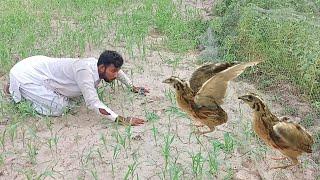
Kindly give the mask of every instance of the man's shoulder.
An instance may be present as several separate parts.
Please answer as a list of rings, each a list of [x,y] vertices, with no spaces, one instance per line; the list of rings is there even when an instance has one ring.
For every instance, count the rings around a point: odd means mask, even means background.
[[[82,61],[99,61],[94,57],[88,57],[84,58],[80,58],[77,60]]]
[[[89,58],[80,58],[75,60],[74,64],[84,65],[93,64],[97,64],[97,60],[98,61],[96,58],[92,57],[87,57]]]
[[[95,67],[96,69],[97,63],[97,59],[92,57],[88,58],[80,58],[74,61],[73,63],[73,67],[75,71],[83,70],[87,70],[91,72],[92,71],[93,71]]]

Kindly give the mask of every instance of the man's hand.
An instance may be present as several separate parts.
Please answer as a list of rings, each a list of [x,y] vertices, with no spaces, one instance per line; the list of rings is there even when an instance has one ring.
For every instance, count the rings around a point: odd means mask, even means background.
[[[133,86],[131,90],[132,92],[137,93],[141,95],[146,95],[146,93],[149,93],[149,90],[143,87],[139,87]]]
[[[145,121],[143,119],[132,117],[126,117],[130,119],[130,124],[133,126],[138,126],[144,124]]]
[[[104,115],[110,115],[110,113],[108,113],[105,109],[99,108],[99,112]]]
[[[124,125],[128,125],[137,126],[144,124],[145,121],[143,119],[132,117],[126,117],[126,118],[122,116],[118,116],[116,120],[116,122],[120,123]]]

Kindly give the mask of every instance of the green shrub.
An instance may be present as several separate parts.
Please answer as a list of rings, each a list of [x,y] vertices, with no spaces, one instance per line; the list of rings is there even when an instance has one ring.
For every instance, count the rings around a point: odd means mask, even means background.
[[[214,31],[217,42],[220,48],[219,53],[222,58],[227,61],[237,60],[240,61],[246,61],[258,59],[265,60],[260,66],[259,77],[253,77],[261,81],[268,81],[268,83],[261,83],[267,87],[279,83],[288,83],[300,89],[302,93],[307,95],[315,105],[320,101],[320,23],[319,13],[320,5],[319,1],[291,1],[287,0],[283,1],[249,0],[236,1],[230,0],[220,0],[213,10],[218,17],[213,19],[210,24]]]

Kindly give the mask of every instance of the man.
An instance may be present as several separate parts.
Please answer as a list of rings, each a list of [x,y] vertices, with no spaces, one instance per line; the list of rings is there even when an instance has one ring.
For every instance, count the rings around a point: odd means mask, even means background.
[[[105,116],[108,120],[119,122],[123,124],[140,125],[144,123],[144,120],[133,117],[127,117],[119,116],[99,100],[96,88],[102,79],[108,82],[118,79],[134,92],[147,92],[149,91],[142,87],[135,87],[125,73],[120,69],[123,64],[123,59],[118,52],[106,50],[100,56],[98,60],[94,58],[74,59],[76,58],[52,58],[44,56],[33,56],[22,60],[13,66],[9,73],[10,82],[5,89],[12,97],[15,102],[20,102],[22,98],[32,102],[32,106],[38,113],[49,116],[59,116],[63,114],[64,110],[69,104],[69,98],[83,95],[85,101],[88,108],[94,110],[99,114]]]

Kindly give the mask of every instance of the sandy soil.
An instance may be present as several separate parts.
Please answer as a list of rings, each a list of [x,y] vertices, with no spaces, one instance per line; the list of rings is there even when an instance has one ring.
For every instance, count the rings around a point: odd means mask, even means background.
[[[277,115],[282,116],[283,108],[279,103],[273,103],[273,95],[266,95],[261,93],[252,85],[245,82],[237,81],[230,82],[223,107],[230,117],[226,124],[219,126],[217,130],[205,136],[197,136],[192,133],[193,128],[190,124],[191,120],[186,116],[180,113],[170,114],[167,109],[172,105],[166,94],[172,88],[160,82],[171,75],[174,75],[188,79],[196,66],[195,62],[199,52],[191,52],[184,54],[176,54],[164,51],[148,50],[145,60],[139,57],[129,57],[123,46],[112,46],[106,42],[106,49],[114,49],[123,54],[126,60],[123,68],[132,79],[135,85],[144,86],[150,88],[150,93],[146,96],[137,95],[129,92],[120,86],[106,88],[105,100],[109,107],[119,114],[127,116],[134,116],[146,119],[146,112],[152,112],[158,115],[159,119],[139,127],[132,127],[130,141],[126,139],[126,149],[117,141],[117,134],[126,137],[126,127],[110,122],[86,108],[83,102],[69,113],[62,117],[54,118],[34,117],[25,119],[19,125],[16,138],[12,144],[8,135],[5,144],[5,149],[1,149],[4,159],[4,165],[0,167],[0,179],[26,179],[28,175],[34,178],[77,179],[94,179],[95,173],[99,179],[124,179],[130,167],[134,167],[134,171],[128,175],[128,179],[171,179],[170,171],[164,173],[165,167],[165,162],[163,154],[164,141],[166,136],[175,136],[170,147],[170,157],[168,169],[173,169],[173,164],[181,170],[181,179],[222,179],[226,178],[233,179],[286,179],[290,180],[297,179],[316,179],[320,171],[315,161],[320,156],[319,150],[311,155],[303,155],[300,159],[301,165],[283,170],[270,170],[270,167],[290,162],[286,160],[280,161],[271,160],[271,157],[277,156],[281,157],[280,153],[273,151],[251,133],[251,124],[252,112],[247,105],[241,104],[237,97],[248,92],[254,92],[260,94],[266,101],[272,111]],[[207,160],[208,154],[212,149],[212,142],[218,141],[223,142],[225,132],[230,132],[235,141],[235,146],[232,153],[227,153],[221,150],[218,155],[218,172],[214,175],[210,174]],[[191,155],[195,155],[200,152],[204,159],[202,176],[195,177],[195,173],[192,172],[192,160]],[[31,163],[28,157],[28,147],[30,143],[37,148],[36,163]],[[163,39],[157,33],[153,33],[146,39],[146,43],[155,45]],[[98,57],[101,50],[95,50],[88,44],[84,57],[92,56]],[[185,1],[193,5],[209,8],[212,1],[201,3],[197,1]],[[53,137],[58,137],[58,144],[50,149],[47,140]],[[158,128],[157,144],[152,133],[152,127]],[[1,135],[12,118],[8,122],[0,125]],[[50,120],[52,131],[50,131],[47,125]],[[176,67],[171,62],[177,59]],[[117,146],[119,153],[114,153]],[[106,139],[104,144],[101,137]],[[0,81],[4,83],[4,76]],[[315,128],[310,130],[316,132]]]
[[[4,165],[1,169],[0,179],[25,179],[27,174],[35,173],[39,176],[42,172],[51,171],[56,179],[72,179],[76,178],[93,179],[92,173],[96,172],[99,179],[124,179],[130,165],[138,162],[132,177],[143,179],[170,179],[169,173],[163,175],[165,164],[163,154],[164,138],[167,134],[176,136],[171,145],[171,165],[173,161],[182,171],[181,178],[186,179],[194,179],[194,173],[192,173],[192,160],[190,156],[200,152],[205,159],[212,148],[211,142],[218,140],[222,142],[224,133],[229,131],[237,142],[233,153],[227,155],[222,151],[218,155],[219,168],[218,173],[213,176],[209,173],[207,161],[203,167],[203,179],[213,178],[222,179],[229,174],[231,179],[315,179],[319,170],[309,154],[301,157],[302,165],[286,170],[269,170],[270,167],[280,164],[290,162],[285,160],[278,162],[270,159],[271,156],[282,156],[266,146],[256,138],[252,137],[248,138],[244,135],[244,131],[251,128],[251,110],[245,105],[240,103],[237,97],[250,91],[260,94],[268,101],[271,97],[262,94],[251,85],[244,82],[230,82],[228,92],[223,107],[230,117],[227,123],[218,127],[218,130],[205,136],[197,136],[193,134],[189,118],[169,114],[166,110],[172,104],[164,94],[171,88],[160,81],[174,74],[187,79],[196,67],[195,62],[198,52],[193,52],[183,55],[179,55],[163,51],[148,51],[146,59],[142,60],[127,57],[124,49],[116,48],[125,55],[126,62],[123,69],[130,75],[135,85],[148,87],[151,92],[147,96],[143,96],[130,93],[120,86],[106,88],[106,102],[114,111],[120,114],[145,118],[146,111],[153,112],[161,118],[154,122],[149,122],[142,126],[132,128],[131,142],[124,148],[117,143],[116,136],[117,132],[124,137],[126,133],[126,127],[116,125],[86,109],[83,103],[78,107],[74,108],[73,112],[59,118],[50,118],[52,125],[52,135],[46,125],[44,118],[34,118],[26,119],[27,124],[33,124],[36,138],[32,138],[32,133],[25,128],[18,129],[18,134],[14,144],[7,140],[5,154]],[[22,133],[25,129],[25,141],[30,140],[37,149],[36,164],[31,164],[27,154],[27,146],[23,142]],[[51,151],[47,143],[49,138],[55,135],[58,137],[57,147]],[[268,103],[276,114],[280,115],[282,109],[281,105]],[[170,66],[166,61],[181,57],[181,61],[177,67]],[[153,125],[158,128],[157,145],[152,134]],[[97,57],[100,51],[89,51],[85,54]],[[120,150],[118,156],[114,159],[114,148],[118,145]],[[105,137],[107,145],[102,144],[101,136]],[[1,125],[2,130],[6,125]]]

